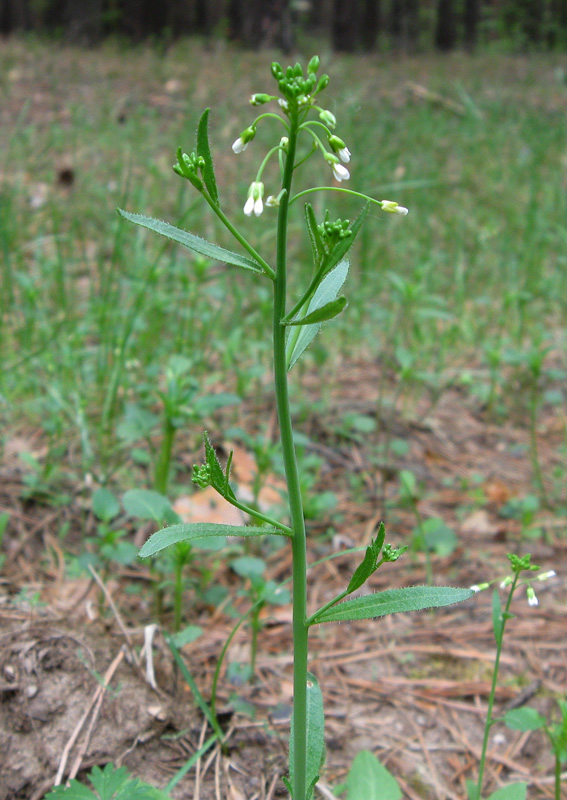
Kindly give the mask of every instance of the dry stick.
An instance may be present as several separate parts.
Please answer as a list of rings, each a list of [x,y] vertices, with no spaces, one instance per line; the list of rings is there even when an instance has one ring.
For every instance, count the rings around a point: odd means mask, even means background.
[[[109,680],[123,657],[123,651],[121,650],[105,676],[103,685],[99,685],[95,691],[85,712],[77,724],[64,748],[61,758],[57,774],[53,783],[54,787],[61,784],[67,761],[69,754],[79,735],[93,707],[98,701],[99,697],[102,693],[107,683],[107,677],[111,669],[113,670],[108,679]],[[112,669],[115,662],[117,666]]]
[[[77,774],[81,766],[82,761],[88,749],[93,729],[99,713],[104,697],[105,692],[117,668],[124,657],[124,652],[122,648],[110,666],[105,674],[99,695],[97,699],[91,720],[84,739],[73,765],[69,773],[68,780],[73,779]]]
[[[269,787],[268,792],[266,796],[266,800],[273,800],[274,795],[276,786],[279,779],[279,775],[276,773],[273,777]]]
[[[127,630],[109,591],[96,571],[90,563],[87,568],[103,593],[108,603],[125,638],[128,645],[129,653],[133,659],[134,663],[138,663],[133,648],[133,644],[130,635]]]
[[[195,762],[195,787],[194,796],[193,800],[199,800],[200,794],[200,786],[201,764],[201,757]],[[207,725],[208,723],[205,718],[199,739],[198,746],[198,750],[202,747],[204,742]]]

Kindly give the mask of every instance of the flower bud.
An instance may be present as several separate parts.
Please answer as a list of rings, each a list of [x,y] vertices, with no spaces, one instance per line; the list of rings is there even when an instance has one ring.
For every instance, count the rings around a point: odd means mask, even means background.
[[[318,69],[320,64],[320,60],[319,56],[315,55],[311,59],[308,64],[307,70],[308,74],[316,73]]]
[[[408,214],[408,209],[404,207],[398,205],[398,203],[394,201],[388,201],[385,200],[381,201],[381,210],[391,213],[404,216]]]
[[[277,80],[281,79],[283,75],[283,70],[281,66],[278,62],[272,62],[271,66],[271,70],[273,77]]]
[[[332,112],[323,109],[320,113],[319,117],[326,125],[332,129],[336,128],[336,118]]]
[[[317,93],[324,90],[328,85],[330,80],[329,76],[327,74],[323,74],[319,80],[316,91]]]
[[[250,141],[252,141],[256,134],[255,128],[251,126],[242,132],[240,136],[232,145],[233,153],[238,154],[244,151],[248,145]]]
[[[527,586],[526,593],[528,600],[528,605],[533,607],[539,605],[539,602],[534,590],[531,586]]]
[[[351,156],[350,150],[345,145],[344,141],[337,136],[333,134],[328,139],[331,149],[339,156],[340,160],[344,163],[349,163]]]
[[[257,106],[262,105],[267,103],[274,99],[273,96],[263,93],[258,93],[252,95],[250,99],[250,105]]]

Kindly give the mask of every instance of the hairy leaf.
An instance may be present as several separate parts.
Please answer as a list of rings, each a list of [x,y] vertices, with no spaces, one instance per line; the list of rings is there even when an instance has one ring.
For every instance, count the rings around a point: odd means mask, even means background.
[[[341,262],[323,278],[309,304],[307,311],[308,315],[335,300],[348,274],[349,263],[346,259]],[[288,368],[290,370],[318,332],[321,326],[321,321],[301,327],[298,336],[292,329],[289,336],[287,346],[287,358]]]
[[[318,309],[313,311],[302,318],[297,318],[288,322],[282,323],[288,326],[298,326],[307,325],[313,323],[318,323],[329,320],[335,317],[343,311],[347,304],[347,299],[343,295],[325,304]]]
[[[193,251],[210,259],[248,269],[261,274],[265,274],[261,266],[251,259],[228,250],[188,232],[175,227],[166,222],[138,214],[125,211],[117,208],[118,213],[127,220],[157,233],[188,248]]]
[[[170,526],[154,533],[143,545],[138,554],[140,558],[147,558],[174,544],[208,537],[233,536],[254,537],[268,535],[287,535],[281,530],[269,527],[239,526],[211,523],[183,523]]]
[[[393,613],[416,611],[431,608],[446,606],[466,600],[474,594],[472,590],[459,588],[443,587],[417,586],[389,590],[347,600],[326,610],[316,617],[313,623],[376,618]]]
[[[312,673],[307,673],[307,712],[306,727],[307,733],[306,768],[306,781],[307,785],[306,800],[310,800],[324,760],[325,747],[324,742],[324,715],[322,694],[316,678]],[[291,734],[289,752],[289,785],[293,786],[294,742],[294,724],[292,716]]]
[[[215,176],[212,156],[210,150],[208,135],[208,120],[210,108],[207,108],[203,113],[199,122],[197,136],[197,154],[203,158],[205,163],[202,171],[205,184],[210,195],[215,204],[219,206],[219,196]]]
[[[363,560],[356,569],[347,588],[349,594],[360,588],[377,569],[378,560],[385,538],[385,528],[384,523],[381,523],[375,539],[371,543],[367,548]]]

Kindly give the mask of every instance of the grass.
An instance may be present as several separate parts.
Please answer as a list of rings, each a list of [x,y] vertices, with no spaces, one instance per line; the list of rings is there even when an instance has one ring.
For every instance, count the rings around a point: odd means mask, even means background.
[[[1,113],[0,338],[3,365],[0,394],[5,443],[21,425],[41,425],[54,460],[65,459],[78,476],[91,472],[98,483],[143,481],[146,471],[124,473],[133,443],[119,433],[128,406],[155,413],[168,355],[184,354],[193,361],[194,378],[206,389],[221,378],[226,389],[248,395],[270,368],[268,352],[253,340],[268,326],[267,303],[251,298],[238,272],[197,263],[182,252],[123,224],[114,213],[117,206],[165,218],[214,239],[220,233],[189,187],[170,171],[177,145],[191,149],[198,114],[212,105],[211,134],[219,185],[227,205],[243,206],[256,155],[248,152],[235,159],[229,146],[249,120],[241,97],[265,89],[265,54],[243,53],[217,45],[208,50],[197,42],[180,42],[164,56],[144,47],[124,53],[116,46],[85,52],[24,39],[5,42],[0,55],[4,102]],[[435,398],[449,382],[489,400],[497,417],[531,408],[529,390],[518,393],[518,370],[495,369],[512,349],[550,346],[546,364],[565,371],[565,324],[567,309],[565,154],[567,123],[563,110],[567,88],[556,56],[451,56],[441,59],[429,56],[393,62],[379,57],[322,57],[323,67],[333,75],[332,108],[340,108],[341,134],[352,151],[357,188],[376,196],[394,199],[411,209],[407,219],[393,220],[376,211],[356,247],[348,290],[350,312],[336,328],[343,354],[382,359],[385,368],[402,368],[404,390],[410,398],[424,392]],[[300,203],[295,209],[297,271],[307,264]],[[262,243],[275,223],[267,213],[259,220],[238,219]],[[327,195],[323,200],[343,216],[357,214],[359,204]],[[418,96],[407,81],[424,86],[457,106]],[[326,360],[324,336],[312,348],[313,359]],[[64,185],[64,168],[73,170],[73,186]],[[310,195],[317,211],[324,196]],[[157,448],[156,431],[145,438]],[[230,331],[223,341],[211,332]]]

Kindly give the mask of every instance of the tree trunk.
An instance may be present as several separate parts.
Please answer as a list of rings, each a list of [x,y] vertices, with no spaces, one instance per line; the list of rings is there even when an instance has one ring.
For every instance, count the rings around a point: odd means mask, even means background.
[[[359,8],[360,4],[359,0],[334,0],[332,20],[332,46],[335,51],[341,52],[355,52],[358,43],[359,23]]]
[[[464,40],[466,49],[470,52],[474,51],[476,47],[478,39],[478,25],[480,14],[481,0],[465,0],[463,20],[464,26]]]
[[[453,0],[438,0],[437,5],[437,15],[435,37],[435,45],[437,49],[443,52],[447,52],[453,49],[456,44],[456,25]]]
[[[363,0],[361,34],[361,42],[365,50],[369,52],[375,49],[378,37],[381,31],[382,25],[382,11],[381,0]]]

